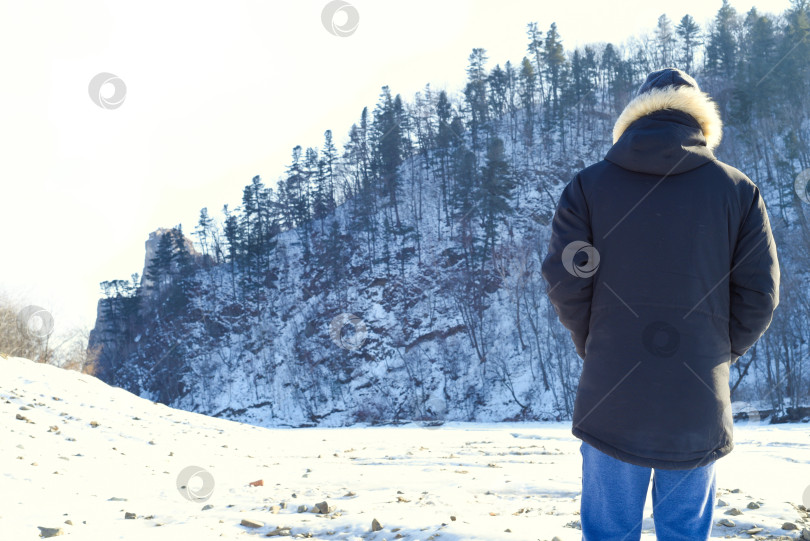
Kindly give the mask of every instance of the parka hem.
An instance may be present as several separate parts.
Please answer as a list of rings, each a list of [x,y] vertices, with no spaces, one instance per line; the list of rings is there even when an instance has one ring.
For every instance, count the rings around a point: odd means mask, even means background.
[[[733,450],[734,444],[732,440],[725,445],[720,447],[699,458],[683,461],[676,461],[637,456],[617,448],[597,438],[577,427],[572,425],[572,434],[579,439],[584,441],[604,453],[619,460],[638,466],[671,470],[687,470],[705,466],[729,454]]]

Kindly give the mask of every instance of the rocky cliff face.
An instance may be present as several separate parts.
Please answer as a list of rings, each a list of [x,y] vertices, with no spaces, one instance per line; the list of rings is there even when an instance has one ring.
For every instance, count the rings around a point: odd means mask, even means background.
[[[133,291],[131,296],[113,296],[100,299],[97,305],[97,315],[95,325],[89,334],[88,347],[92,349],[101,346],[103,353],[97,369],[97,376],[110,382],[115,378],[113,374],[118,373],[129,355],[138,348],[143,329],[142,318],[148,316],[148,306],[157,293],[146,276],[146,272],[156,253],[161,238],[173,230],[165,228],[161,228],[150,233],[145,243],[145,252],[144,267],[139,287]],[[195,249],[191,240],[184,236],[184,243],[193,261],[199,262],[202,257]],[[136,388],[132,386],[126,386],[131,390]]]
[[[147,270],[155,255],[159,243],[162,236],[170,232],[172,229],[163,228],[160,228],[150,233],[145,243],[145,254],[143,271],[141,275],[141,285],[146,289],[150,289],[153,284],[147,277]],[[200,257],[201,255],[196,250],[192,242],[188,237],[184,236],[184,243],[186,248],[193,257]]]

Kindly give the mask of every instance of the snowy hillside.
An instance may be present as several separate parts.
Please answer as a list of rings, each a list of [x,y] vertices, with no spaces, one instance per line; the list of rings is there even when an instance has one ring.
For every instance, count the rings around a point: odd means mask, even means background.
[[[399,427],[267,429],[176,410],[140,398],[88,376],[21,359],[0,357],[0,414],[4,436],[0,441],[0,541],[39,539],[39,527],[60,529],[63,536],[92,540],[135,539],[165,540],[233,538],[271,533],[326,540],[393,539],[422,540],[579,540],[578,518],[581,465],[578,440],[571,435],[569,423],[446,424],[442,426],[407,425]],[[797,539],[810,522],[800,503],[810,497],[810,432],[806,423],[771,425],[751,423],[735,426],[735,451],[718,462],[718,495],[727,505],[716,510],[715,523],[729,519],[735,526],[715,525],[712,538],[753,538],[743,531],[756,527],[755,539]],[[649,493],[641,539],[654,540]],[[310,509],[321,503],[325,512],[299,512],[299,505]],[[375,518],[382,530],[371,532]],[[799,529],[782,529],[789,521]],[[734,507],[742,514],[725,514]],[[242,525],[257,522],[258,528]]]

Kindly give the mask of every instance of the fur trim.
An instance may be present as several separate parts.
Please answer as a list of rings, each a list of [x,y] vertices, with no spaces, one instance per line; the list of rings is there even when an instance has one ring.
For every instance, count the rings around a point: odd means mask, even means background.
[[[668,86],[661,88],[654,88],[637,96],[629,102],[615,123],[613,130],[613,143],[615,144],[630,124],[636,120],[655,111],[663,109],[674,109],[682,111],[694,117],[701,127],[709,149],[714,150],[720,142],[722,135],[722,123],[717,105],[706,93],[689,86]]]

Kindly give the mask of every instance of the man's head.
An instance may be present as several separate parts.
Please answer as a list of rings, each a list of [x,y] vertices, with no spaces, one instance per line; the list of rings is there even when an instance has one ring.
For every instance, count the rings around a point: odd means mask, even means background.
[[[636,94],[637,96],[649,91],[654,88],[663,88],[669,86],[677,87],[680,86],[689,86],[699,91],[700,89],[696,81],[689,75],[680,69],[672,67],[667,67],[650,73],[645,81],[639,88]]]

